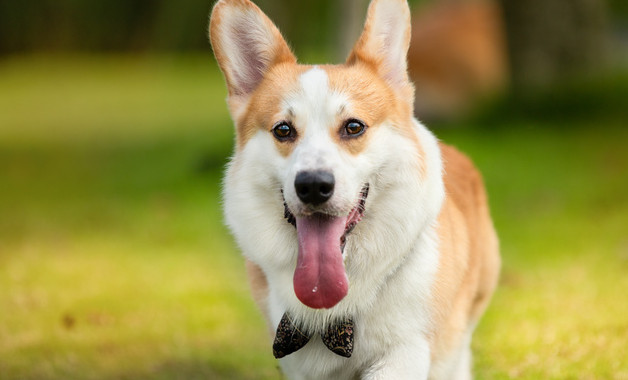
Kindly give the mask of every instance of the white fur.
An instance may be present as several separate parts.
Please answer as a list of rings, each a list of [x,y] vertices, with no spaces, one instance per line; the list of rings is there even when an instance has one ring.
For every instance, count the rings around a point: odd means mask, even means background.
[[[426,336],[430,322],[429,298],[435,272],[438,266],[438,243],[434,228],[444,195],[440,155],[436,138],[416,120],[414,128],[426,157],[420,157],[415,145],[389,125],[383,125],[368,132],[377,134],[363,153],[353,157],[332,141],[329,128],[338,128],[334,121],[339,108],[351,106],[348,96],[332,92],[329,88],[325,71],[314,67],[300,77],[301,91],[285,95],[285,112],[293,114],[301,141],[290,157],[284,158],[275,150],[271,134],[264,131],[255,135],[233,159],[228,169],[224,189],[226,219],[245,255],[262,268],[269,282],[268,308],[272,319],[271,325],[276,326],[284,312],[289,311],[312,330],[322,331],[329,320],[338,316],[351,315],[356,321],[354,355],[349,359],[338,357],[325,348],[319,340],[314,339],[304,348],[280,360],[283,369],[289,379],[339,379],[360,376],[366,379],[426,378],[429,370],[429,347]],[[345,250],[345,263],[350,285],[348,295],[330,310],[314,310],[303,305],[295,296],[292,282],[297,252],[296,231],[283,218],[281,188],[291,209],[298,209],[298,201],[293,190],[294,176],[302,168],[315,169],[332,169],[339,183],[331,202],[336,202],[337,209],[347,212],[353,207],[360,189],[365,182],[371,183],[364,218],[349,236]],[[425,162],[424,179],[419,174],[419,161]]]

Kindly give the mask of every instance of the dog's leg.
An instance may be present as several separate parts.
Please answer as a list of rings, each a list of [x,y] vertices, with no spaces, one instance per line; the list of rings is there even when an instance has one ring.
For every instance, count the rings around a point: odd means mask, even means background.
[[[471,339],[472,329],[470,329],[462,340],[461,344],[450,353],[447,357],[436,363],[434,363],[430,374],[430,380],[469,380],[473,379],[472,372],[472,354],[470,345]]]
[[[451,379],[458,380],[470,380],[473,378],[472,373],[472,354],[470,345],[473,328],[470,328],[458,351],[457,357],[451,369]]]
[[[363,380],[381,380],[404,379],[428,379],[430,364],[430,350],[428,341],[422,338],[409,345],[399,346],[390,351],[381,359],[367,370],[362,377]]]
[[[459,380],[472,380],[472,355],[470,346],[466,346],[461,349],[457,364],[453,371],[452,379]]]

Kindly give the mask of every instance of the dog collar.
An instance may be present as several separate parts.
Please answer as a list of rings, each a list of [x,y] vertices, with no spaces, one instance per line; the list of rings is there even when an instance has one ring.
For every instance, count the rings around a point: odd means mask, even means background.
[[[273,345],[273,355],[278,359],[288,355],[300,349],[308,343],[313,334],[308,334],[299,329],[294,323],[289,313],[286,312],[282,317],[277,329]],[[321,334],[322,341],[328,349],[340,356],[348,358],[352,355],[354,322],[351,318],[346,318],[330,325],[325,332]]]

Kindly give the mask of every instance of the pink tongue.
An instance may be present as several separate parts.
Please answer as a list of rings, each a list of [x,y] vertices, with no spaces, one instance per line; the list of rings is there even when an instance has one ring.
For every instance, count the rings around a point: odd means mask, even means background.
[[[294,273],[293,283],[296,295],[302,303],[312,308],[330,308],[337,304],[348,293],[348,281],[345,271],[340,244],[340,240],[345,230],[347,217],[332,217],[314,214],[308,217],[300,217],[296,218],[299,248],[297,266]]]

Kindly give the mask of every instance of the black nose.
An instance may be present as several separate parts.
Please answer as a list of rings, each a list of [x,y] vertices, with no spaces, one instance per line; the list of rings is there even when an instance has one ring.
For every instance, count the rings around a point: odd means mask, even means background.
[[[305,171],[297,173],[295,180],[295,189],[298,196],[301,201],[308,204],[317,205],[321,204],[330,199],[334,191],[335,180],[333,175],[331,172],[323,171]]]

